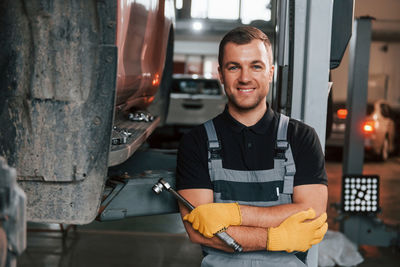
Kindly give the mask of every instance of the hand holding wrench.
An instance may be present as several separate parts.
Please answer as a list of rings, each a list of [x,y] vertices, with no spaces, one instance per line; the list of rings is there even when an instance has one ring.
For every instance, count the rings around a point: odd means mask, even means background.
[[[161,178],[153,187],[152,189],[156,194],[160,194],[164,188],[171,193],[172,193],[175,198],[183,204],[191,211],[195,208],[193,205],[184,198],[170,186],[168,182]],[[222,232],[214,234],[223,241],[229,246],[233,248],[236,252],[242,252],[243,250],[240,244],[237,243],[230,235],[225,232]]]

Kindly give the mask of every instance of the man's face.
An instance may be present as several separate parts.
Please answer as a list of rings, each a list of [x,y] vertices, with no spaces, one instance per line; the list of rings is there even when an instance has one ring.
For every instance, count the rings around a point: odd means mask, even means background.
[[[260,108],[266,105],[266,99],[269,89],[269,84],[272,80],[273,74],[273,66],[270,66],[268,59],[268,53],[264,43],[260,40],[254,40],[248,44],[240,45],[230,42],[225,45],[224,52],[224,56],[222,64],[218,69],[221,81],[224,85],[225,92],[228,98],[228,107],[234,109],[239,112]]]

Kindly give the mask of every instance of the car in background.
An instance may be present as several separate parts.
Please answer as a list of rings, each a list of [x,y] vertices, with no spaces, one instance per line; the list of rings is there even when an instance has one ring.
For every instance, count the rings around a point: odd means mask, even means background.
[[[226,102],[226,98],[221,84],[218,79],[205,77],[197,75],[174,75],[173,77],[168,115],[166,125],[192,126],[201,124],[221,113],[224,109]]]
[[[367,104],[366,116],[362,126],[362,130],[364,137],[364,145],[366,153],[373,156],[382,161],[386,161],[391,153],[395,151],[396,147],[395,138],[396,138],[395,125],[393,118],[393,112],[389,104],[383,100],[379,100],[372,103]],[[331,135],[327,140],[326,143],[327,148],[341,148],[344,146],[345,136],[346,119],[348,112],[345,102],[340,102],[338,103],[334,103],[333,111],[334,111]]]
[[[395,151],[395,124],[392,118],[392,110],[388,103],[382,100],[380,100],[373,103],[367,105],[367,117],[363,125],[364,138],[365,146],[366,151],[371,153],[377,156],[380,160],[385,161],[388,159],[389,155]]]

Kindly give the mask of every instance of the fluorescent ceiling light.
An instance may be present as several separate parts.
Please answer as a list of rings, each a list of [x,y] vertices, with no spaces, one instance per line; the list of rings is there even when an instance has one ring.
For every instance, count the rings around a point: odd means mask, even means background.
[[[180,10],[181,9],[183,8],[183,0],[176,0],[176,9]]]

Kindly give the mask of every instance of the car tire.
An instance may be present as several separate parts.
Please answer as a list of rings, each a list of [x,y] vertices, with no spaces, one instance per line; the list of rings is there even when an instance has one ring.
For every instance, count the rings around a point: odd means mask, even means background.
[[[383,142],[380,154],[379,155],[379,160],[383,162],[385,162],[389,157],[389,140],[387,136],[386,136]]]

